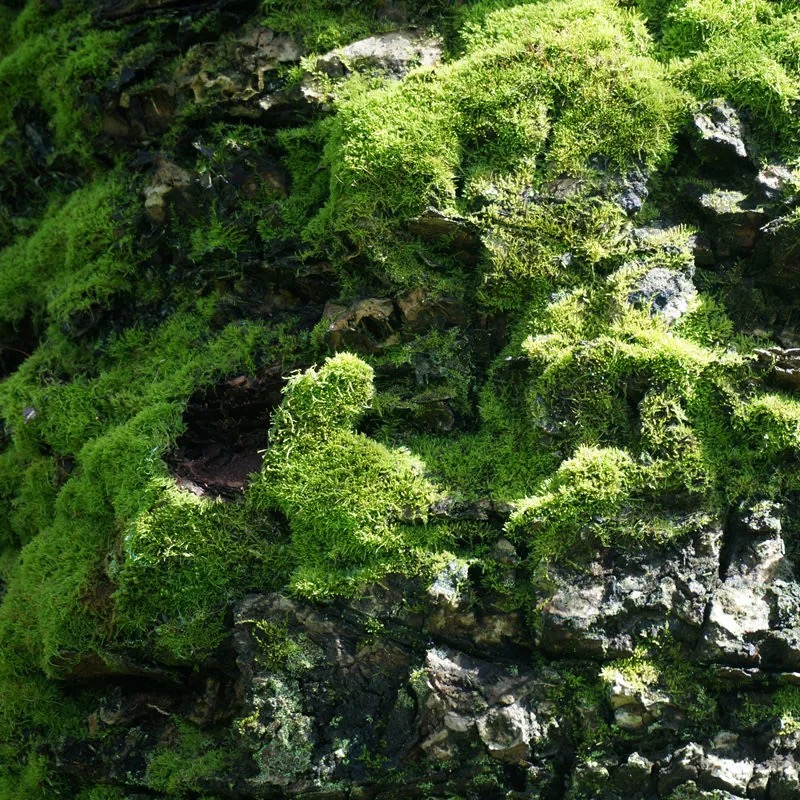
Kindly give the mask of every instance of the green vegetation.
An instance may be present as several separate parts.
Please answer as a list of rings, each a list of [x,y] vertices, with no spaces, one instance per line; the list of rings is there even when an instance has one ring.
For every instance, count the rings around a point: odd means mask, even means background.
[[[523,555],[515,576],[490,563],[486,579],[512,609],[529,612],[532,578],[549,559],[580,561],[600,546],[632,547],[674,539],[704,515],[720,515],[753,498],[778,500],[799,489],[800,400],[764,386],[751,370],[751,351],[762,342],[737,332],[725,306],[724,275],[698,280],[675,321],[656,314],[636,293],[655,269],[689,282],[694,266],[688,223],[636,237],[635,224],[682,217],[676,151],[690,111],[702,101],[724,97],[745,116],[762,158],[800,161],[800,17],[795,3],[760,0],[558,0],[407,3],[409,19],[446,38],[445,61],[394,81],[356,74],[336,85],[329,107],[301,117],[249,118],[252,109],[216,108],[227,83],[195,103],[191,82],[170,86],[178,111],[159,128],[117,143],[101,133],[102,114],[131,108],[118,85],[157,87],[167,55],[203,68],[213,34],[231,23],[172,9],[147,20],[101,21],[89,3],[33,1],[0,7],[0,435],[0,758],[0,800],[68,796],[42,745],[85,734],[89,691],[61,691],[64,678],[123,674],[131,656],[144,664],[198,670],[219,652],[231,607],[249,591],[287,591],[315,601],[354,596],[391,573],[427,576],[449,559],[488,560],[500,526],[435,518],[430,509],[440,499],[491,501],[511,514],[503,532]],[[196,495],[184,489],[168,465],[197,392],[269,369],[290,372],[279,408],[263,420],[264,466],[234,501]],[[312,757],[302,740],[311,723],[302,711],[296,674],[314,665],[308,645],[277,626],[257,631],[263,663],[275,669],[262,698],[275,706],[275,730],[265,731],[257,718],[237,721],[264,781],[280,771],[300,776]],[[460,306],[463,323],[432,313],[430,325],[414,330],[395,306],[389,332],[369,353],[327,353],[322,310],[331,299],[402,298],[417,290]],[[401,24],[381,14],[379,2],[265,1],[257,18],[314,54]],[[148,762],[148,789],[176,798],[205,791],[204,778],[231,763],[226,744],[183,722]],[[163,159],[192,174],[186,197],[167,203],[163,225],[144,214],[142,190]],[[685,697],[697,676],[664,649],[618,667]],[[799,723],[797,692],[787,687],[774,694],[768,712],[792,732]],[[654,190],[640,212],[622,209],[618,196],[634,177]],[[599,702],[602,684],[580,678],[572,689],[576,713]],[[448,218],[445,235],[425,235],[417,219],[431,208]],[[586,724],[584,752],[607,742],[607,724]],[[691,712],[697,729],[715,712],[713,699],[700,697]],[[84,800],[123,798],[114,787],[95,787],[77,795]],[[294,91],[283,65],[277,83]],[[239,53],[230,30],[224,47]]]
[[[255,502],[278,508],[288,517],[292,528],[292,543],[299,565],[292,577],[292,586],[302,594],[321,597],[336,591],[350,593],[389,571],[411,567],[436,541],[428,530],[421,535],[407,522],[423,521],[435,490],[421,475],[421,467],[404,451],[393,451],[351,429],[373,397],[372,370],[365,362],[347,353],[330,358],[318,371],[311,369],[288,380],[285,399],[274,418],[261,481],[250,488],[249,495]]]
[[[148,788],[163,792],[170,797],[196,796],[196,792],[203,789],[203,782],[225,773],[233,767],[236,756],[234,752],[216,742],[192,725],[177,720],[174,740],[156,749],[151,758],[147,768],[147,782]]]

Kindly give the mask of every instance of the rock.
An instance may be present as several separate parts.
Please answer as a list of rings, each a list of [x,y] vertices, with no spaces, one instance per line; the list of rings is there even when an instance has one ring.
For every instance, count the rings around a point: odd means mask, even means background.
[[[460,563],[454,560],[437,574],[428,590],[428,595],[439,604],[444,604],[454,608],[458,605],[460,594],[468,580],[468,566],[465,562]]]
[[[325,336],[329,346],[334,352],[348,350],[359,353],[377,353],[383,346],[397,341],[393,336],[394,328],[392,321],[395,306],[389,298],[369,298],[358,301],[347,307],[328,302],[323,312],[323,319],[330,322]]]
[[[275,33],[262,25],[250,25],[226,35],[213,45],[197,45],[190,49],[173,74],[172,81],[175,93],[180,95],[183,103],[189,102],[233,117],[265,121],[271,120],[278,124],[291,120],[299,114],[311,109],[299,93],[292,93],[287,90],[285,75],[279,70],[280,66],[298,62],[302,55],[302,50],[290,36]]]
[[[658,267],[650,270],[637,282],[635,288],[628,294],[628,303],[634,307],[648,309],[651,316],[660,316],[668,324],[673,324],[687,311],[691,302],[697,294],[693,282],[679,271]]]
[[[756,765],[753,774],[747,786],[746,795],[754,800],[763,800],[767,795],[768,784],[770,777],[770,770],[764,765]]]
[[[439,38],[430,36],[416,29],[405,29],[377,35],[358,41],[320,56],[302,80],[301,91],[307,99],[319,102],[329,100],[331,96],[330,81],[342,80],[353,72],[395,80],[401,79],[413,69],[419,67],[432,67],[441,61],[443,54],[443,43]]]
[[[607,684],[607,690],[615,721],[618,727],[626,731],[642,731],[661,718],[665,710],[672,705],[670,696],[656,686],[649,686],[639,681],[631,680],[618,670],[606,670],[603,674]]]
[[[463,217],[445,214],[434,207],[428,207],[422,214],[408,221],[408,230],[427,242],[435,242],[447,245],[448,249],[460,260],[469,265],[477,264],[482,251],[482,246],[479,234]]]
[[[714,189],[699,193],[697,201],[702,212],[709,220],[709,232],[711,236],[714,252],[717,259],[727,259],[749,255],[753,250],[759,237],[761,229],[769,220],[769,215],[765,209],[738,190]]]
[[[715,257],[711,241],[708,236],[701,232],[689,235],[689,245],[691,249],[695,265],[699,267],[708,266],[712,266],[715,262]]]
[[[538,645],[547,655],[603,658],[629,657],[641,635],[671,628],[676,636],[693,638],[701,629],[708,599],[718,584],[719,557],[722,532],[716,525],[707,525],[676,544],[633,552],[608,551],[588,569],[578,570],[562,564],[548,565],[541,579],[543,587],[538,597],[540,612]]]
[[[242,794],[262,796],[277,791],[294,793],[321,789],[338,780],[357,781],[367,775],[367,765],[358,757],[363,751],[391,753],[388,760],[398,766],[414,739],[414,704],[404,690],[415,655],[409,650],[384,638],[369,639],[366,620],[355,608],[342,615],[330,614],[280,595],[254,595],[245,599],[235,613],[234,643],[242,704],[237,727],[242,748],[252,757],[256,770],[239,789]],[[366,717],[380,723],[381,734],[377,727],[363,724]]]
[[[148,88],[135,88],[121,92],[118,103],[119,112],[108,111],[108,119],[104,119],[104,127],[122,138],[133,136],[143,141],[148,141],[152,138],[164,134],[173,122],[179,103],[174,84],[162,83]],[[124,120],[114,121],[117,115],[124,116]],[[125,131],[119,128],[120,121],[125,125]]]
[[[754,188],[767,202],[776,203],[789,201],[791,194],[797,191],[798,185],[798,176],[791,170],[781,164],[770,164],[760,170],[754,181]]]
[[[637,752],[633,752],[628,757],[614,772],[611,785],[623,790],[629,790],[633,787],[641,787],[644,793],[650,780],[654,765],[649,759]]]
[[[610,183],[606,190],[611,189],[611,195],[614,200],[628,216],[633,216],[640,211],[649,194],[647,186],[649,175],[647,171],[641,168],[637,168],[630,171],[622,178]]]
[[[747,791],[750,780],[753,776],[754,768],[752,762],[743,759],[731,758],[725,758],[709,753],[705,757],[702,763],[700,774],[700,784],[703,788],[723,790],[744,795]]]
[[[773,768],[768,784],[767,793],[769,800],[796,800],[800,795],[800,776],[797,765],[791,760],[786,759]]]
[[[399,298],[397,304],[402,314],[403,319],[409,330],[415,333],[419,333],[432,328],[441,328],[464,325],[466,321],[466,313],[462,305],[452,297],[442,296],[431,296],[425,288],[418,288]]]
[[[800,636],[791,620],[800,612],[800,586],[795,579],[793,563],[787,557],[776,507],[764,504],[742,514],[740,525],[732,531],[727,549],[729,563],[723,564],[724,580],[712,596],[698,651],[699,657],[707,661],[745,667],[768,665],[771,670],[795,671],[800,668]]]
[[[439,499],[431,505],[428,512],[430,516],[446,519],[487,521],[493,512],[492,502],[488,500],[482,500],[471,502],[448,496]],[[513,550],[513,545],[509,544]]]
[[[777,288],[781,291],[788,289],[796,289],[800,284],[800,212],[796,212],[767,222],[761,229],[761,237],[752,259],[757,281]]]
[[[735,109],[724,100],[716,100],[705,104],[693,114],[692,135],[692,146],[695,152],[705,164],[716,170],[725,171],[733,168],[753,170],[751,159],[745,140],[745,134],[741,120]]]
[[[557,709],[550,698],[553,682],[559,680],[557,673],[547,668],[535,672],[528,670],[511,670],[493,663],[482,661],[446,648],[435,648],[428,651],[425,663],[427,694],[421,707],[421,715],[417,724],[423,737],[422,748],[430,757],[439,760],[452,759],[478,745],[493,759],[510,764],[533,760],[557,746],[562,735],[557,718]]]
[[[156,169],[149,183],[143,190],[145,212],[150,220],[156,224],[163,224],[167,218],[168,207],[171,203],[185,201],[186,197],[186,190],[194,183],[191,173],[174,163],[162,157],[158,157],[156,163]]]
[[[704,754],[703,748],[697,743],[691,742],[684,747],[676,751],[672,756],[666,768],[659,772],[657,782],[659,796],[663,797],[667,796],[676,788],[690,781],[697,782],[700,767]]]

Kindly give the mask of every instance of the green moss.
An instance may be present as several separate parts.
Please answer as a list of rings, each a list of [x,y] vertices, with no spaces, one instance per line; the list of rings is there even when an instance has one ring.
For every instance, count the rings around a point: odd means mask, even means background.
[[[18,103],[41,108],[48,117],[53,130],[55,150],[88,163],[92,157],[87,135],[99,131],[99,117],[83,101],[91,87],[97,87],[112,74],[119,49],[125,38],[125,30],[97,30],[92,25],[92,20],[82,3],[65,3],[55,12],[45,4],[29,1],[16,19],[10,31],[5,57],[0,61],[0,86],[3,90],[0,106],[0,135],[13,123],[12,114]],[[17,148],[13,147],[8,152],[15,153]]]
[[[440,280],[426,268],[418,244],[399,234],[403,222],[432,204],[446,211],[466,206],[480,181],[496,181],[520,169],[537,179],[590,172],[590,161],[623,170],[636,163],[659,164],[670,154],[673,134],[686,100],[666,82],[663,69],[647,55],[648,41],[640,22],[611,3],[588,0],[578,3],[535,4],[494,12],[470,32],[464,57],[444,67],[412,73],[405,81],[369,91],[353,87],[340,98],[324,158],[330,169],[330,195],[325,207],[305,230],[308,239],[331,249],[331,238],[364,253],[397,286]]]
[[[110,570],[110,576],[117,586],[115,604],[123,633],[137,639],[152,638],[156,653],[162,660],[197,661],[214,650],[224,636],[223,615],[230,602],[250,589],[278,589],[287,578],[288,558],[283,546],[274,542],[281,537],[277,526],[269,520],[244,514],[240,508],[194,496],[187,492],[170,487],[164,492],[156,505],[135,519],[123,537],[120,565]],[[161,623],[154,626],[154,620],[161,618]]]
[[[322,53],[365,37],[381,29],[374,16],[375,4],[372,0],[363,0],[354,3],[338,2],[322,2],[318,0],[303,0],[303,2],[288,4],[279,0],[264,0],[263,6],[265,14],[264,24],[273,30],[283,33],[288,33],[298,38],[308,51]]]
[[[275,506],[288,516],[292,529],[292,546],[299,565],[292,576],[292,588],[303,594],[324,595],[338,589],[350,592],[406,559],[418,558],[419,538],[435,546],[436,534],[422,526],[418,537],[404,521],[424,521],[435,490],[422,476],[420,467],[406,451],[390,449],[351,430],[373,397],[372,369],[357,357],[344,353],[328,359],[319,370],[311,369],[290,379],[285,391],[285,398],[273,419],[261,482],[250,487],[249,500]]]
[[[175,740],[156,749],[151,756],[147,767],[146,780],[148,788],[165,793],[169,797],[179,797],[196,796],[196,792],[201,791],[205,782],[218,779],[234,768],[235,755],[230,748],[224,746],[189,723],[178,721],[176,725]]]
[[[791,157],[797,157],[800,131],[793,109],[800,92],[800,71],[796,46],[800,36],[800,18],[791,4],[778,4],[755,0],[734,4],[718,0],[693,0],[666,4],[667,12],[662,14],[661,53],[673,59],[670,68],[677,81],[702,99],[726,98],[741,111],[747,112],[763,145],[780,150]]]
[[[124,207],[129,204],[124,186],[118,178],[110,176],[75,191],[65,199],[57,199],[52,202],[35,232],[31,236],[19,239],[0,253],[0,319],[17,324],[27,312],[40,321],[45,316],[62,325],[68,325],[71,317],[108,304],[113,294],[126,286],[133,269],[130,232],[119,226]]]

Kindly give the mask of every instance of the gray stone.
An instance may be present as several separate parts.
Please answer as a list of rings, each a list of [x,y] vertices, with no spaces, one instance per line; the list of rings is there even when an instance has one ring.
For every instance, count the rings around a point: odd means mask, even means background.
[[[793,760],[786,759],[774,766],[768,783],[767,796],[770,800],[798,800],[800,796],[800,776],[797,765]]]
[[[760,503],[742,514],[730,535],[727,564],[723,564],[724,582],[713,592],[698,651],[703,660],[743,667],[768,665],[770,670],[797,671],[800,667],[800,640],[795,621],[800,610],[800,586],[795,579],[793,562],[787,557],[779,515],[780,507],[769,503]]]
[[[638,681],[631,680],[618,670],[604,670],[603,675],[606,682],[609,700],[614,713],[614,721],[620,729],[628,731],[643,731],[662,716],[665,710],[673,705],[670,696],[659,687],[645,685]]]
[[[387,298],[367,298],[355,302],[349,306],[343,306],[336,303],[328,303],[323,311],[322,317],[328,324],[326,339],[330,348],[335,352],[346,350],[367,354],[376,353],[388,344],[396,343],[397,339],[393,336],[394,330],[392,319],[395,309],[392,300]]]
[[[659,267],[650,270],[638,281],[634,289],[628,296],[628,302],[634,307],[647,309],[652,316],[660,316],[669,324],[675,323],[688,309],[691,301],[696,295],[696,289],[690,279],[680,272]]]
[[[800,348],[786,348],[776,347],[757,349],[753,351],[757,359],[757,366],[764,375],[766,379],[780,388],[792,390],[800,388]]]
[[[754,181],[755,190],[768,202],[776,202],[787,201],[790,195],[798,189],[798,177],[793,171],[782,165],[776,164],[770,164],[760,170]]]
[[[562,564],[550,564],[541,578],[542,587],[538,603],[540,609],[539,646],[548,655],[612,658],[630,656],[640,637],[670,628],[678,635],[696,635],[701,628],[708,600],[719,583],[719,556],[722,533],[718,526],[698,524],[696,531],[674,544],[630,552],[608,552],[588,569],[579,570]]]
[[[415,29],[406,29],[373,36],[332,51],[319,57],[310,71],[306,73],[301,84],[301,90],[306,99],[317,102],[326,102],[332,97],[332,85],[355,72],[390,79],[399,80],[416,67],[432,67],[441,61],[444,52],[442,40]]]
[[[492,759],[511,764],[530,759],[536,750],[549,745],[552,739],[561,737],[556,707],[550,697],[554,682],[560,682],[557,673],[546,668],[536,671],[511,669],[476,659],[448,648],[433,648],[427,652],[425,668],[428,691],[416,725],[423,736],[421,748],[432,759],[450,760],[478,743]]]
[[[736,110],[724,100],[717,100],[705,104],[693,116],[693,133],[692,144],[695,151],[703,161],[721,169],[729,166],[752,168],[742,123]]]
[[[758,281],[777,287],[781,290],[797,288],[800,284],[800,212],[795,212],[772,220],[762,225],[760,242],[753,256],[754,266],[759,269]]]

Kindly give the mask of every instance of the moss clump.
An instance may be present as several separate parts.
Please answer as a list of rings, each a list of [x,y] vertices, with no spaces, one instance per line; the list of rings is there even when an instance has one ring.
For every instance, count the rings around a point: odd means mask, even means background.
[[[182,797],[193,796],[207,786],[209,781],[218,781],[221,776],[233,769],[236,755],[233,751],[192,725],[176,720],[174,740],[158,748],[152,753],[147,767],[146,780],[149,789],[165,793],[168,797]]]
[[[323,596],[334,591],[352,592],[365,582],[410,559],[412,563],[424,554],[423,541],[435,546],[436,536],[423,525],[417,534],[411,522],[424,522],[434,490],[408,452],[389,449],[352,429],[373,398],[372,369],[357,357],[344,353],[328,359],[319,370],[311,369],[290,379],[285,389],[285,399],[274,417],[261,481],[249,490],[254,502],[279,508],[290,519],[293,550],[299,565],[291,577],[292,588],[306,595]]]
[[[702,99],[725,97],[740,110],[748,113],[763,146],[794,158],[800,153],[795,107],[800,95],[800,64],[797,57],[797,45],[800,40],[800,18],[792,5],[753,0],[740,3],[729,3],[722,0],[694,0],[683,2],[664,3],[659,52],[671,59],[670,70],[677,81]]]
[[[113,174],[76,190],[65,198],[53,199],[33,235],[19,238],[0,253],[0,321],[17,324],[29,313],[39,329],[45,317],[67,328],[75,320],[109,305],[112,295],[127,287],[134,268],[131,230],[119,224],[130,204],[123,182]]]
[[[324,153],[330,172],[330,195],[325,206],[306,229],[306,237],[315,242],[335,240],[364,253],[392,284],[401,286],[442,278],[426,269],[417,244],[401,234],[403,223],[431,204],[445,210],[471,211],[480,186],[522,169],[532,181],[532,192],[547,178],[592,173],[592,164],[622,170],[637,162],[651,166],[662,163],[671,151],[673,135],[686,99],[666,82],[664,69],[650,57],[648,37],[636,17],[603,0],[525,5],[491,14],[468,32],[464,56],[446,66],[414,72],[402,82],[366,92],[353,83],[340,99]]]

